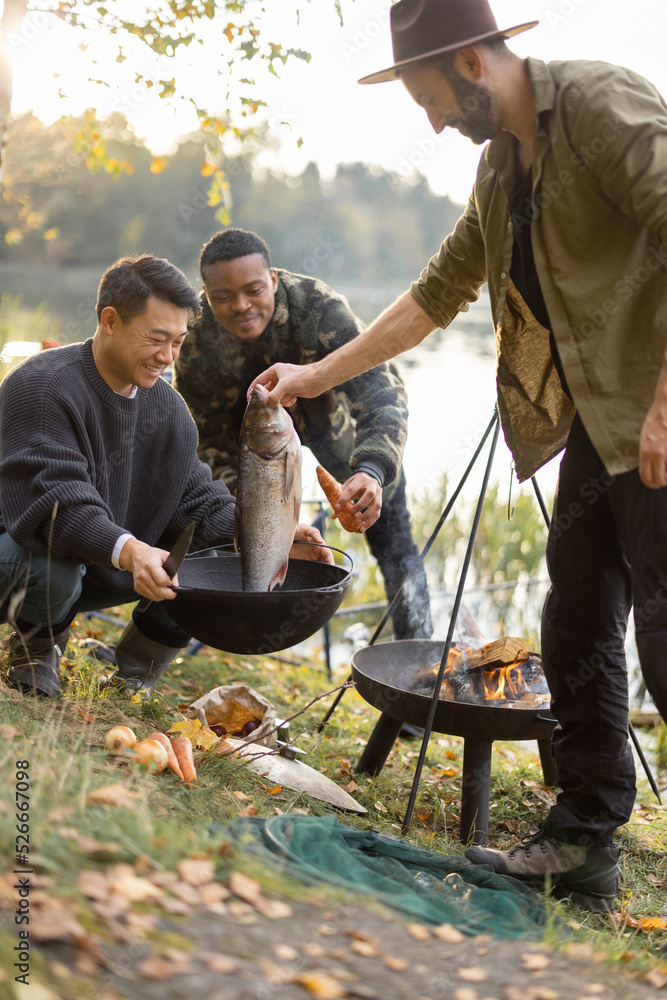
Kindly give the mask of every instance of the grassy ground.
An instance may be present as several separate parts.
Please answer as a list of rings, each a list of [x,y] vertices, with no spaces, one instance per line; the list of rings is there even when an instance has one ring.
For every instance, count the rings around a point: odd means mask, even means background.
[[[182,717],[181,709],[219,683],[245,682],[273,702],[280,717],[289,717],[345,679],[344,674],[329,683],[320,661],[297,666],[261,657],[243,658],[208,650],[176,662],[151,701],[134,703],[121,695],[97,692],[96,682],[106,669],[80,646],[89,637],[116,641],[119,629],[92,619],[76,623],[62,670],[63,698],[55,702],[20,695],[0,682],[0,766],[5,792],[0,798],[0,853],[11,873],[17,834],[14,801],[15,761],[30,761],[30,858],[35,906],[54,907],[53,898],[97,941],[102,913],[81,888],[81,869],[133,873],[167,881],[185,860],[207,860],[217,881],[228,879],[232,870],[244,870],[275,895],[288,896],[291,888],[231,852],[219,835],[212,838],[206,827],[212,822],[224,825],[238,813],[265,817],[295,809],[326,816],[334,811],[326,804],[286,788],[276,789],[223,756],[195,751],[199,778],[196,787],[186,788],[169,772],[153,775],[109,756],[103,746],[105,732],[114,725],[129,725],[140,739],[156,728],[163,732]],[[581,912],[565,902],[548,904],[574,931],[574,940],[588,943],[608,961],[639,976],[664,968],[667,918],[667,818],[643,779],[632,820],[619,834],[622,851],[622,889],[619,901],[628,920],[617,920]],[[366,816],[342,815],[348,825],[399,835],[419,750],[417,742],[399,741],[379,778],[354,775],[354,766],[378,714],[350,690],[323,734],[314,731],[330,700],[314,704],[292,722],[292,739],[307,752],[306,762],[346,788],[368,811]],[[553,799],[553,792],[543,787],[536,744],[494,744],[489,842],[504,847],[536,829]],[[431,739],[408,840],[420,846],[450,854],[463,853],[458,833],[463,741],[436,735]],[[0,886],[0,997],[28,997],[11,983],[12,952],[19,932],[13,916],[12,874]],[[44,982],[44,993],[33,993],[35,1000],[86,995],[81,984],[93,974],[95,961],[79,961],[76,986],[36,954],[31,972]],[[120,784],[125,803],[115,806],[91,802],[91,792],[111,784]],[[567,944],[553,923],[546,939],[556,949]],[[632,924],[654,918],[640,930]]]

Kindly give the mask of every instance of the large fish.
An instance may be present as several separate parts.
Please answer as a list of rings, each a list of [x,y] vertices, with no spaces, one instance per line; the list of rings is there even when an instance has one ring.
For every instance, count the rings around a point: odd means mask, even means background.
[[[243,591],[268,591],[283,583],[287,570],[289,553],[299,518],[302,490],[301,445],[290,416],[282,406],[269,407],[266,402],[267,391],[257,386],[252,391],[245,413],[240,434],[237,494],[235,518],[235,547],[241,558]]]

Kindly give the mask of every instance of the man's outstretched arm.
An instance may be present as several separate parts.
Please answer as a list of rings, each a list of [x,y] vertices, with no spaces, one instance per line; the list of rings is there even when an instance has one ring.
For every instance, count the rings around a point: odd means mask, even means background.
[[[276,406],[280,403],[285,406],[292,406],[298,397],[312,398],[414,347],[435,329],[436,325],[417,302],[411,292],[406,291],[390,306],[359,336],[317,362],[304,366],[280,363],[274,364],[255,379],[247,392],[260,383],[269,390],[268,405]]]

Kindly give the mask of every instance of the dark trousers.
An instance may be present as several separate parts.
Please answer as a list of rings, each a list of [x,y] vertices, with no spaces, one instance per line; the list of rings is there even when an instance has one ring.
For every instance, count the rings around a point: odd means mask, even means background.
[[[365,534],[371,552],[377,560],[383,575],[387,599],[391,603],[404,578],[419,556],[418,550],[412,538],[410,520],[406,499],[406,481],[402,467],[396,481],[387,489],[383,491],[383,504],[380,518]],[[430,638],[432,631],[428,588],[423,562],[419,562],[404,585],[392,614],[393,631],[396,639]]]
[[[634,762],[628,739],[628,683],[624,646],[629,610],[634,603],[637,644],[644,678],[662,716],[667,717],[667,488],[652,490],[642,484],[637,470],[615,476],[608,475],[577,416],[573,424],[561,465],[547,550],[547,562],[552,585],[546,600],[542,620],[542,649],[544,666],[552,697],[552,711],[558,721],[552,742],[561,791],[547,821],[547,829],[562,840],[587,846],[609,845],[615,829],[629,820],[636,795]]]

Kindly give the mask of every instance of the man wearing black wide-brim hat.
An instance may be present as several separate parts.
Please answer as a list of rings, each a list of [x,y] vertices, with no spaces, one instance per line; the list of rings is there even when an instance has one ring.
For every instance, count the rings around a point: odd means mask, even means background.
[[[667,298],[667,106],[652,84],[631,71],[603,63],[522,61],[504,42],[537,22],[500,29],[486,0],[401,0],[390,9],[394,64],[361,80],[368,84],[400,79],[438,133],[449,125],[479,144],[491,140],[482,155],[473,192],[462,217],[415,283],[356,340],[308,367],[275,365],[256,380],[271,388],[271,401],[289,404],[298,396],[313,396],[421,342],[435,327],[445,327],[488,284],[498,349],[497,389],[500,418],[522,481],[565,447],[547,550],[552,585],[543,612],[542,651],[557,722],[553,743],[561,792],[540,831],[508,852],[469,847],[468,859],[534,883],[549,879],[583,905],[603,911],[617,892],[618,872],[614,831],[629,819],[635,797],[634,765],[628,741],[628,695],[624,640],[630,608],[634,602],[637,644],[645,683],[663,717],[667,718]]]

